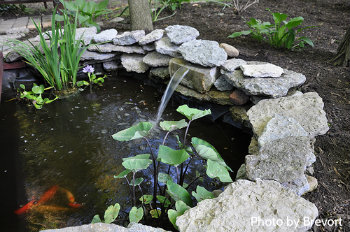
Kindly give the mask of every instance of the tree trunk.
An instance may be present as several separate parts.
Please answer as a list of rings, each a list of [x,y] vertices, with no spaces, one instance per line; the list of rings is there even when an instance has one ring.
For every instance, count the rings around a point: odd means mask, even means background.
[[[349,66],[350,60],[350,27],[349,27],[346,32],[345,36],[344,36],[342,41],[339,46],[338,49],[336,56],[330,61],[335,65]]]
[[[149,32],[153,30],[153,26],[152,21],[150,9],[148,0],[128,0],[129,5],[129,9],[131,21],[131,29],[134,30],[144,30],[147,32]]]

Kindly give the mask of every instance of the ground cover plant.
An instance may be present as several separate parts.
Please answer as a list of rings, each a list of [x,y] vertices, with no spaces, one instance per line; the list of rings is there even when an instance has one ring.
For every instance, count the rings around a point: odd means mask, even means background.
[[[42,109],[43,105],[48,104],[58,99],[57,95],[54,99],[44,98],[42,96],[44,93],[44,91],[49,89],[50,88],[45,89],[44,85],[42,85],[38,86],[38,85],[34,83],[32,88],[31,91],[26,91],[25,87],[22,83],[20,86],[20,91],[19,89],[21,99],[26,99],[30,101],[34,106],[37,109]]]
[[[150,141],[150,137],[153,126],[152,122],[141,122],[127,129],[118,132],[111,137],[118,141],[129,141],[139,139],[144,139],[148,145],[148,153],[124,158],[122,165],[126,169],[113,178],[124,178],[131,188],[132,200],[132,207],[129,213],[129,222],[138,222],[148,215],[154,218],[164,219],[166,215],[176,229],[176,218],[181,215],[188,209],[194,205],[193,196],[197,202],[210,198],[214,198],[214,194],[201,186],[196,186],[192,192],[192,197],[188,189],[204,174],[199,174],[194,180],[188,180],[187,174],[189,165],[196,157],[206,161],[206,175],[211,178],[217,178],[222,182],[233,182],[228,171],[232,171],[226,164],[216,149],[209,143],[197,137],[192,137],[189,144],[188,137],[189,128],[192,122],[205,116],[211,114],[211,110],[200,110],[183,105],[177,108],[177,111],[188,119],[188,122],[184,119],[177,121],[163,121],[159,123],[161,129],[166,132],[161,144],[157,147],[158,155],[154,154]],[[152,165],[153,175],[153,192],[150,194],[144,194],[140,186],[144,181],[143,177],[136,178],[137,173],[150,167]],[[117,204],[113,206],[109,206],[105,213],[104,222],[110,222],[114,221],[121,207]],[[181,140],[178,134],[174,135],[176,137],[178,145],[176,149],[166,146],[166,142],[170,135],[181,129],[185,129],[183,140]],[[102,221],[97,214],[92,221],[94,223]],[[136,197],[137,188],[142,197]]]
[[[276,12],[272,14],[274,22],[272,25],[270,22],[263,22],[260,20],[252,18],[247,23],[250,29],[248,30],[233,33],[228,37],[233,38],[244,35],[244,36],[249,35],[255,39],[259,41],[266,41],[276,48],[285,48],[289,49],[304,48],[306,44],[307,44],[313,47],[314,45],[311,39],[305,36],[297,37],[298,33],[310,27],[298,27],[303,23],[304,19],[303,17],[296,17],[291,19],[287,22],[288,15],[286,14]]]

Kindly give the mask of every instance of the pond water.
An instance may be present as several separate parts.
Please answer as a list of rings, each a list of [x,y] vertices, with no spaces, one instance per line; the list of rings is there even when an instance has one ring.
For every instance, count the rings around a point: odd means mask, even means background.
[[[38,110],[21,103],[12,102],[2,103],[0,109],[0,127],[1,161],[0,165],[1,189],[1,223],[2,231],[36,231],[47,228],[57,228],[90,223],[95,213],[102,215],[108,205],[119,202],[122,208],[120,215],[125,216],[131,205],[130,191],[124,180],[112,178],[122,171],[121,158],[142,153],[149,153],[146,143],[142,140],[138,140],[131,142],[119,142],[112,139],[111,135],[130,126],[136,122],[155,119],[161,95],[156,88],[146,85],[141,81],[125,77],[110,78],[103,87],[94,89],[92,94],[87,90],[75,96],[46,105],[42,110]],[[191,125],[189,134],[204,139],[214,145],[234,171],[243,163],[249,141],[250,136],[231,126],[220,122],[214,123],[207,119],[201,119],[196,121]],[[13,214],[15,210],[32,200],[37,199],[52,186],[59,186],[59,191],[41,207],[36,207],[26,213],[19,215]],[[164,120],[176,120],[184,118],[175,111],[178,105],[175,101],[169,103],[163,115]],[[194,177],[197,171],[205,170],[202,161],[196,160],[189,169],[189,177],[184,182],[190,182]],[[148,171],[138,174],[146,179],[143,188],[143,193],[150,193],[153,184],[150,178],[152,168]],[[67,190],[73,194],[76,201],[84,206],[74,209],[68,207]],[[199,180],[199,184],[210,189],[220,188],[216,181],[209,179]],[[162,140],[164,134],[156,129],[152,140],[153,150]],[[175,148],[176,140],[172,135],[166,144]],[[178,135],[183,136],[184,131],[180,131]],[[117,223],[123,224],[122,218]]]

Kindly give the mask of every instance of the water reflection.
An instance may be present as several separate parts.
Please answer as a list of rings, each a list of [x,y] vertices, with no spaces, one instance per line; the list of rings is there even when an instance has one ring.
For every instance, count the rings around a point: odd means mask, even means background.
[[[77,202],[83,204],[83,208],[69,208],[67,197],[63,194],[59,194],[46,202],[41,208],[37,207],[24,215],[29,231],[36,231],[46,228],[56,228],[89,223],[95,214],[102,214],[108,205],[119,202],[125,213],[131,205],[129,188],[122,179],[114,179],[113,175],[119,174],[124,169],[121,164],[121,158],[142,153],[148,153],[145,142],[138,140],[130,142],[118,142],[112,139],[111,135],[140,121],[144,121],[155,117],[161,94],[157,93],[154,88],[147,86],[136,80],[119,79],[107,82],[103,88],[96,89],[94,93],[85,92],[70,98],[55,102],[46,106],[41,110],[36,110],[21,104],[13,105],[15,109],[14,117],[18,123],[18,128],[14,125],[6,125],[19,133],[18,152],[23,164],[21,171],[24,177],[24,186],[25,194],[16,201],[23,205],[33,199],[39,199],[42,194],[52,186],[57,185],[69,190],[74,195]],[[219,125],[203,121],[194,122],[190,130],[190,134],[205,139],[214,145],[225,156],[235,157],[232,162],[242,162],[238,155],[243,152],[247,145],[239,139],[231,127]],[[149,172],[139,173],[146,179],[143,192],[147,192],[152,187],[151,168]],[[165,133],[158,131],[154,131],[153,148],[155,152]],[[182,116],[175,116],[175,107],[169,106],[162,118],[174,120]],[[189,170],[193,178],[200,169],[205,170],[200,160],[191,165]],[[175,148],[176,141],[172,136],[166,144]],[[201,185],[210,186],[213,182],[207,180]],[[232,143],[233,138],[237,140],[237,144]],[[1,121],[2,127],[7,122]]]

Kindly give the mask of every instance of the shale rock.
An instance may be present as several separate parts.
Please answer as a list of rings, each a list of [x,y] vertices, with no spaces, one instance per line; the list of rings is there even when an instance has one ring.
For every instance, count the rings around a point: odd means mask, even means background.
[[[241,71],[242,69],[244,75],[247,76],[256,78],[273,77],[280,77],[283,73],[284,72],[282,68],[273,64],[267,63],[265,64],[257,64],[255,65],[251,64],[247,64],[241,65]]]
[[[121,57],[121,62],[123,66],[128,72],[145,73],[148,69],[149,68],[148,65],[143,62],[143,60],[144,56],[140,55],[132,54],[123,54]]]
[[[178,48],[180,48],[176,45],[171,43],[170,39],[167,37],[163,37],[163,38],[155,42],[156,51],[161,54],[168,55],[174,57],[178,57],[182,56],[178,53]]]
[[[139,40],[139,44],[142,45],[150,44],[150,43],[160,40],[163,36],[164,32],[165,31],[161,29],[157,29],[153,31],[143,37]]]
[[[88,48],[89,51],[94,51],[107,53],[114,52],[119,52],[131,54],[133,53],[138,54],[145,54],[146,52],[139,46],[123,46],[115,45],[109,43],[105,44],[93,45]]]
[[[93,42],[100,43],[109,42],[113,40],[117,35],[118,34],[117,30],[113,29],[108,29],[103,31],[98,34],[94,35],[93,40],[95,41]]]
[[[193,40],[195,40],[199,35],[199,31],[196,29],[192,27],[188,26],[176,25],[171,25],[173,26],[168,26],[165,30],[167,34],[167,35],[172,43],[179,45],[186,42]]]
[[[167,66],[169,65],[169,61],[173,58],[172,57],[158,53],[159,52],[150,52],[152,53],[148,53],[143,59],[143,62],[150,66],[151,67],[158,67]]]
[[[136,43],[145,36],[145,31],[143,30],[136,30],[134,31],[128,31],[116,36],[113,40],[113,43],[116,45],[131,45]]]

